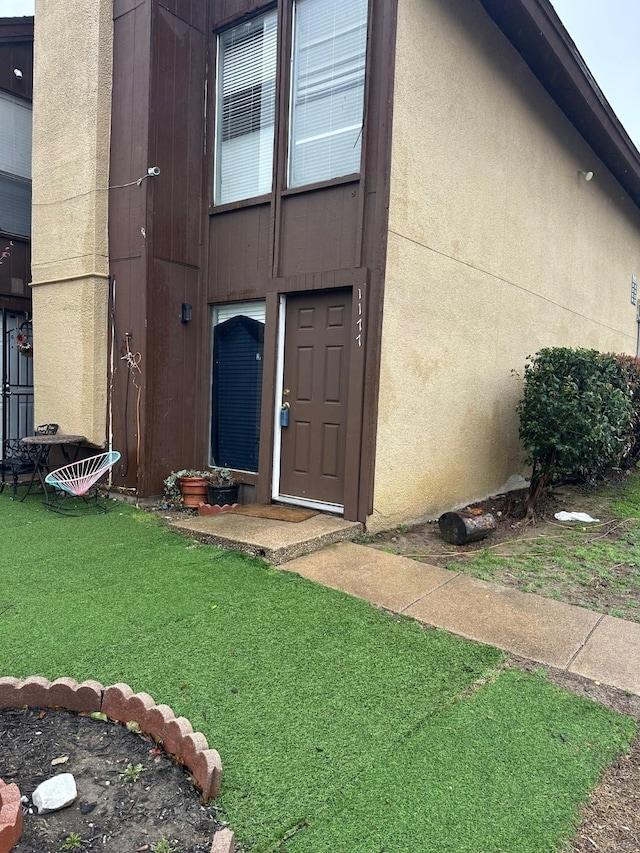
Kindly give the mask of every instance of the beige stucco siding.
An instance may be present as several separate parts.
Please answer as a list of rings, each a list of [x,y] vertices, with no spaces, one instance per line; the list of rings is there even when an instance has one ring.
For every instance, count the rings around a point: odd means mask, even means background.
[[[636,353],[635,309],[630,300],[631,276],[640,274],[640,212],[541,87],[535,77],[475,0],[399,0],[388,254],[385,287],[374,505],[369,527],[374,530],[408,520],[435,517],[443,510],[488,495],[522,468],[515,409],[522,387],[511,371],[522,371],[526,357],[545,345],[581,346]],[[596,173],[589,184],[577,172],[581,169]]]
[[[52,0],[36,0],[34,59],[33,148],[33,219],[32,258],[34,341],[35,422],[57,421],[63,431],[83,434],[98,445],[106,441],[108,258],[107,227],[112,66],[112,0],[75,0],[71,17],[68,4]]]

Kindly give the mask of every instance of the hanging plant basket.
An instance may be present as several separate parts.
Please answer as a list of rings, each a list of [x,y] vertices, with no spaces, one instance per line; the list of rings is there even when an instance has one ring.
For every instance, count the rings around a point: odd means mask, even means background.
[[[26,334],[21,332],[16,335],[16,346],[20,354],[24,357],[33,357],[33,344],[29,340]]]

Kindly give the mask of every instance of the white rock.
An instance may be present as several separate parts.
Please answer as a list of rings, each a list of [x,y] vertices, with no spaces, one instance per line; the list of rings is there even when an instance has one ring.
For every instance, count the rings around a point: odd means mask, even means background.
[[[77,797],[77,790],[75,780],[71,773],[63,773],[46,780],[37,787],[32,796],[33,803],[38,809],[38,815],[59,810],[71,804]]]

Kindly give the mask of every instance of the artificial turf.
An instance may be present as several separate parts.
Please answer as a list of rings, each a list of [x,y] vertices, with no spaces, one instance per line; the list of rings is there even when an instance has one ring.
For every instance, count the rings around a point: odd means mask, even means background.
[[[504,672],[472,692],[470,686],[497,671],[502,653],[378,611],[368,604],[245,557],[194,543],[163,528],[154,517],[119,504],[109,515],[66,518],[47,513],[36,498],[16,503],[0,495],[0,675],[93,678],[105,684],[124,681],[187,716],[221,754],[224,768],[223,794],[218,802],[246,851],[378,852],[382,851],[545,851],[570,834],[576,807],[612,755],[632,738],[633,723],[596,705],[557,691],[538,678]],[[524,822],[532,844],[522,844]],[[459,834],[465,846],[450,846]],[[545,805],[553,799],[553,820]],[[521,788],[527,796],[513,799]]]

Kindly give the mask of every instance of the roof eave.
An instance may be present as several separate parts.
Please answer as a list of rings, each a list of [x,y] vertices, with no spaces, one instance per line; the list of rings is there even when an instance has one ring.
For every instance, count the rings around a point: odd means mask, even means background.
[[[540,82],[584,139],[617,179],[638,207],[640,207],[640,154],[594,79],[575,45],[548,0],[480,0],[483,7],[526,62]]]
[[[26,16],[22,17],[0,18],[0,43],[13,42],[32,42],[34,35],[34,16]]]

